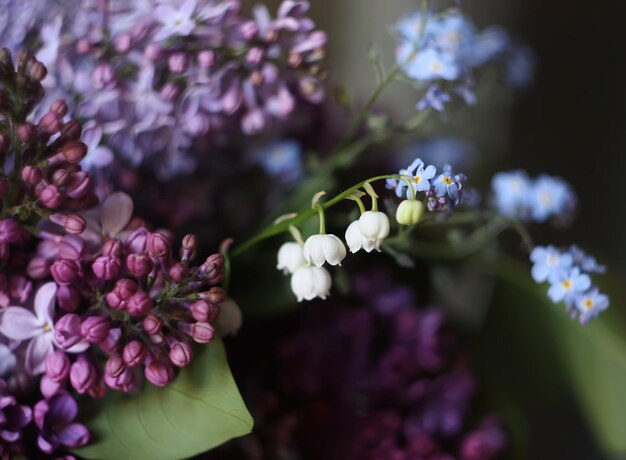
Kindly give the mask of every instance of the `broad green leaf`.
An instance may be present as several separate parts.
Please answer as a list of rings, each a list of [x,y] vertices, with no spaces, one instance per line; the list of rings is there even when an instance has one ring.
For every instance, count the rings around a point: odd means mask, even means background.
[[[113,391],[95,406],[94,418],[84,420],[92,432],[92,442],[84,448],[75,450],[76,455],[90,459],[99,459],[168,460],[186,458],[208,450],[236,437],[250,433],[253,421],[243,402],[227,363],[224,347],[221,340],[217,339],[209,345],[202,347],[189,368],[182,370],[173,383],[167,387],[160,389],[147,384],[142,393],[135,396],[127,396]]]

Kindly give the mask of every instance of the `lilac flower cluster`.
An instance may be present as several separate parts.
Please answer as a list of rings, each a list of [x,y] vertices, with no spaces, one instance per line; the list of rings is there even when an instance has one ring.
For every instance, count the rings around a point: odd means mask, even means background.
[[[324,96],[322,81],[325,77],[323,62],[326,34],[316,29],[312,20],[306,16],[309,5],[306,1],[284,0],[273,18],[265,6],[255,6],[253,18],[241,15],[239,0],[184,0],[144,0],[137,2],[83,0],[77,4],[69,1],[54,20],[41,29],[38,58],[52,70],[46,82],[51,94],[59,94],[73,101],[73,115],[92,120],[84,138],[92,150],[103,147],[87,164],[91,167],[101,167],[111,161],[111,151],[135,165],[149,160],[163,176],[189,170],[193,165],[188,154],[206,151],[209,144],[225,142],[232,132],[242,131],[248,135],[262,133],[277,123],[285,123],[300,101],[319,104]]]
[[[598,288],[592,284],[590,275],[596,273],[604,273],[607,268],[598,264],[595,258],[587,254],[577,246],[573,245],[569,249],[564,251],[552,246],[538,246],[531,252],[530,259],[533,263],[531,275],[537,283],[550,282],[548,297],[555,303],[564,302],[567,311],[573,319],[577,319],[583,325],[608,308],[609,304],[608,296],[600,292]]]
[[[527,221],[544,222],[550,218],[561,222],[569,222],[576,208],[577,198],[571,186],[561,178],[543,174],[534,179],[530,179],[525,171],[514,171],[497,173],[492,180],[493,203],[498,212],[509,217]]]
[[[490,62],[504,62],[507,67],[507,74],[512,85],[517,86],[524,86],[532,77],[534,65],[534,55],[526,48],[515,44],[500,27],[490,27],[479,33],[471,20],[456,9],[451,9],[438,13],[417,11],[399,20],[395,26],[398,45],[395,58],[407,77],[427,85],[425,96],[417,105],[417,110],[421,111],[430,108],[443,112],[446,103],[452,100],[452,93],[458,94],[467,104],[474,104],[477,100],[473,90],[474,82],[473,70]]]
[[[383,270],[355,277],[355,291],[363,300],[365,308],[346,308],[345,304],[317,304],[311,307],[307,320],[296,334],[280,343],[278,354],[280,366],[275,385],[268,388],[256,402],[256,430],[260,442],[268,448],[267,457],[280,457],[288,453],[293,457],[372,460],[382,458],[487,460],[499,457],[506,445],[506,435],[495,417],[488,416],[474,424],[468,423],[471,402],[477,391],[477,383],[470,369],[467,358],[459,349],[457,341],[438,308],[418,309],[414,308],[414,293],[410,288],[391,284],[387,273]]]
[[[78,407],[70,392],[101,398],[108,388],[126,392],[139,389],[143,380],[162,387],[174,380],[175,369],[187,366],[193,358],[192,343],[209,344],[216,334],[214,326],[227,293],[218,285],[224,278],[224,256],[215,253],[198,265],[193,264],[198,246],[197,236],[189,234],[182,239],[178,253],[173,250],[174,238],[167,230],[155,231],[135,216],[133,200],[123,192],[110,193],[100,201],[93,190],[91,176],[79,167],[88,149],[79,139],[83,128],[78,121],[67,119],[68,105],[59,99],[37,120],[36,112],[44,94],[41,82],[48,70],[40,61],[20,52],[15,66],[10,53],[5,48],[0,53],[0,183],[0,377],[0,453],[3,458],[21,450],[22,429],[33,422],[38,431],[38,448],[49,455],[60,448],[80,447],[89,441],[88,428],[75,422]],[[15,400],[38,384],[42,399],[31,408],[19,404]]]
[[[410,185],[415,194],[422,192],[426,198],[429,211],[443,211],[450,210],[452,207],[460,205],[463,201],[466,190],[463,189],[463,184],[467,179],[464,174],[456,174],[450,165],[444,165],[441,173],[437,176],[437,169],[432,165],[427,166],[420,158],[416,158],[408,168],[399,170],[399,175],[405,176],[406,180],[391,179],[387,179],[386,184],[387,188],[395,191],[396,195],[400,198],[404,196],[408,199],[411,195]]]

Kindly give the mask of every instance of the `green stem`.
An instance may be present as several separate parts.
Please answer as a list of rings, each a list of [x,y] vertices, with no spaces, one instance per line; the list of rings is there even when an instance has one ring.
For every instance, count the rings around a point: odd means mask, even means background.
[[[326,234],[326,226],[324,210],[323,206],[318,203],[316,206],[318,212],[319,220],[319,234],[323,234],[322,235]]]
[[[413,179],[408,176],[402,176],[402,179],[407,185],[410,197],[410,200],[415,200],[416,198],[415,191],[412,185],[412,180]]]
[[[365,206],[361,198],[356,195],[355,195],[353,199],[355,200],[360,210],[360,214],[362,214],[366,211]]]

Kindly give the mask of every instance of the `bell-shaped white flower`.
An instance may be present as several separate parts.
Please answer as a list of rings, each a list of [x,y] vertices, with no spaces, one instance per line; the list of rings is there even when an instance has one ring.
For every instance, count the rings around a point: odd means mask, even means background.
[[[359,229],[359,219],[351,223],[348,227],[346,231],[345,236],[346,242],[351,253],[355,253],[362,249],[369,253],[375,248],[375,240],[369,240],[363,236]]]
[[[337,236],[330,234],[317,234],[309,237],[304,244],[304,259],[310,264],[320,267],[326,262],[331,265],[341,265],[341,261],[346,257],[347,251],[342,241]]]
[[[384,239],[389,235],[390,229],[390,224],[389,219],[385,213],[377,211],[365,211],[358,220],[359,225],[358,227],[361,234],[368,240],[373,242],[376,249],[379,250]]]
[[[325,268],[306,265],[296,270],[291,279],[291,289],[296,296],[298,301],[307,300],[311,300],[317,297],[324,299],[328,296],[332,283],[331,277],[329,273]]]
[[[306,264],[303,253],[303,246],[297,242],[286,242],[279,248],[277,259],[278,257],[277,269],[281,270],[286,274],[292,274],[299,268]]]

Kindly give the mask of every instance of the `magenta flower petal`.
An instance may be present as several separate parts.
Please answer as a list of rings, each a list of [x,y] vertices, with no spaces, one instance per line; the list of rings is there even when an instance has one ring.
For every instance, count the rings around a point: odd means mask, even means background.
[[[40,435],[38,438],[37,442],[40,449],[44,452],[49,454],[53,452],[55,450],[55,446],[54,446],[47,441],[44,437]]]
[[[52,332],[45,332],[47,333],[40,334],[34,337],[29,343],[26,350],[25,363],[25,370],[31,375],[36,375],[45,372],[45,358],[54,351]]]
[[[0,332],[8,338],[21,341],[29,339],[40,333],[43,326],[43,322],[35,316],[35,314],[24,308],[20,307],[7,307],[2,313],[0,317]]]
[[[72,423],[56,433],[58,440],[66,447],[74,448],[83,446],[89,442],[90,434],[88,430],[84,425],[77,423]]]
[[[126,194],[122,192],[116,192],[109,196],[103,204],[101,214],[101,223],[103,231],[110,236],[116,235],[123,230],[131,219],[134,207],[132,199]]]
[[[35,312],[40,321],[42,321],[46,324],[51,325],[53,322],[55,299],[57,288],[56,284],[53,282],[49,282],[40,287],[37,292],[35,297],[34,304]]]

